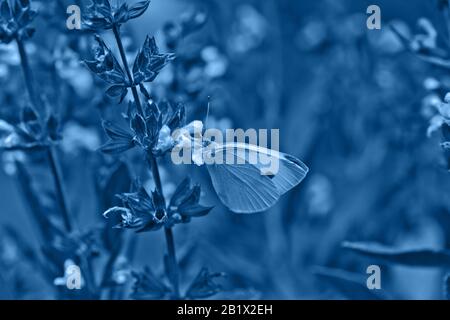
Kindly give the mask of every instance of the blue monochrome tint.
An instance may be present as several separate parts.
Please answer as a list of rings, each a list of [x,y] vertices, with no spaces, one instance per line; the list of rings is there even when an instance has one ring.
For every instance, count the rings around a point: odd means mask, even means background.
[[[0,299],[450,299],[450,4],[448,0],[410,0],[406,6],[401,0],[354,1],[253,0],[0,0]]]

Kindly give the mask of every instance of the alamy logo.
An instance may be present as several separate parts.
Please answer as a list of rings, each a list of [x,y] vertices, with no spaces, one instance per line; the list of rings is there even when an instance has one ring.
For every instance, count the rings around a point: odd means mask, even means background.
[[[366,24],[368,29],[371,30],[377,29],[377,30],[381,29],[381,10],[379,6],[375,5],[370,5],[367,9],[366,13],[371,15],[367,18]]]
[[[377,265],[371,265],[367,267],[366,272],[369,276],[366,283],[368,289],[370,290],[377,289],[381,289],[381,270],[379,266]]]
[[[72,260],[66,260],[64,264],[64,276],[54,279],[54,284],[58,286],[64,286],[70,290],[80,290],[83,285],[83,281],[81,272],[80,267],[75,264]]]
[[[66,21],[66,25],[69,30],[75,30],[73,29],[80,30],[81,28],[81,11],[79,6],[75,5],[69,5],[67,9],[66,13],[70,15],[67,19]]]

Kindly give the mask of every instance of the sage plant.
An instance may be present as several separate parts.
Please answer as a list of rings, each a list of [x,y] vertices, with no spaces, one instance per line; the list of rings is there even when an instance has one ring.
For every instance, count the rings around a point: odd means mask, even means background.
[[[39,242],[34,244],[20,235],[15,226],[5,228],[2,236],[17,245],[21,257],[44,279],[46,298],[73,299],[206,299],[225,292],[221,283],[224,273],[210,271],[207,267],[195,265],[194,273],[183,274],[186,256],[175,244],[174,230],[177,225],[190,223],[194,219],[207,216],[214,207],[203,203],[202,185],[183,175],[170,191],[161,170],[163,161],[175,148],[184,143],[199,143],[198,131],[202,134],[203,124],[195,110],[205,109],[203,120],[208,120],[210,100],[203,95],[210,79],[223,75],[225,66],[217,48],[210,47],[181,60],[177,57],[184,54],[182,44],[187,36],[199,31],[208,19],[204,12],[194,12],[184,15],[179,21],[166,23],[163,28],[165,50],[160,50],[156,38],[148,34],[139,48],[127,43],[125,26],[142,16],[150,6],[149,0],[132,3],[126,1],[96,0],[81,9],[82,17],[81,29],[62,29],[60,23],[67,17],[56,15],[64,1],[50,1],[44,11],[45,1],[0,0],[0,43],[12,45],[18,54],[22,74],[23,96],[15,95],[10,118],[0,120],[0,146],[2,153],[15,156],[12,174],[38,234]],[[241,213],[253,213],[273,206],[281,196],[300,182],[309,169],[295,157],[276,152],[272,156],[284,164],[284,176],[272,171],[263,176],[257,166],[246,166],[235,180],[242,183],[243,190],[239,208]],[[94,178],[93,194],[95,205],[83,207],[85,200],[74,203],[76,189],[69,179],[75,175],[66,143],[81,143],[90,153],[88,169]],[[163,271],[146,266],[141,270],[134,269],[133,260],[137,237],[146,232],[164,232],[166,253],[162,259]],[[219,61],[219,70],[210,69],[199,83],[192,84],[189,72],[195,73],[196,64],[212,64]],[[227,181],[219,181],[219,171],[212,182],[219,198],[228,208],[233,199],[227,196]],[[170,65],[173,72],[172,79],[162,84],[154,83]],[[79,217],[79,212],[88,212],[90,217],[101,217],[97,223],[85,224]],[[51,35],[50,44],[43,43],[43,26],[35,21],[44,22]],[[230,179],[230,194],[239,189]],[[73,142],[70,130],[75,130],[80,137]],[[106,143],[99,145],[100,136],[106,137]],[[90,127],[101,127],[104,131],[100,133]],[[82,187],[89,189],[89,183],[83,180]],[[269,152],[267,148],[259,148],[258,153]],[[88,48],[91,43],[95,43],[94,52]],[[135,234],[125,233],[123,229],[131,229]],[[214,145],[211,140],[200,146]],[[90,125],[82,126],[77,123],[84,121]],[[95,115],[97,110],[99,114],[98,123]]]
[[[142,185],[136,185],[134,192],[116,195],[123,203],[123,207],[112,207],[104,213],[105,217],[118,214],[121,220],[115,228],[130,228],[140,232],[164,229],[167,243],[167,254],[165,258],[170,286],[153,276],[149,268],[143,273],[133,272],[136,282],[133,296],[137,298],[159,297],[182,298],[199,298],[214,295],[220,287],[212,281],[214,277],[221,276],[202,269],[185,293],[180,293],[179,274],[172,228],[176,224],[189,222],[191,218],[205,215],[213,208],[200,205],[200,186],[192,184],[188,178],[182,181],[167,205],[156,158],[163,156],[171,147],[169,133],[185,124],[185,107],[181,104],[172,104],[167,101],[153,102],[143,83],[152,82],[164,66],[174,59],[174,54],[160,54],[154,38],[147,37],[131,68],[128,62],[121,36],[121,26],[129,20],[137,18],[143,14],[151,1],[143,1],[129,7],[125,2],[119,2],[111,5],[109,1],[94,1],[86,10],[87,14],[84,21],[85,31],[112,30],[122,63],[119,62],[100,36],[96,35],[98,45],[93,61],[85,61],[86,66],[97,76],[111,85],[106,92],[107,96],[124,100],[129,90],[134,98],[129,103],[127,112],[124,117],[130,128],[104,120],[103,127],[110,140],[101,149],[104,153],[116,155],[135,147],[142,150],[156,188],[150,195]],[[0,40],[5,43],[15,42],[19,53],[28,100],[21,113],[21,122],[15,125],[2,121],[2,150],[9,152],[20,150],[26,152],[31,159],[36,150],[47,156],[49,173],[53,176],[56,193],[55,199],[58,205],[63,227],[51,226],[51,222],[44,218],[35,216],[41,223],[43,234],[48,227],[60,229],[53,237],[44,237],[44,257],[39,254],[33,258],[47,278],[62,290],[60,294],[72,296],[71,288],[65,288],[67,275],[60,277],[72,264],[80,266],[83,286],[81,292],[75,292],[75,296],[87,298],[100,298],[110,282],[117,253],[112,252],[103,274],[101,283],[96,283],[92,260],[97,254],[93,246],[96,230],[85,232],[74,228],[66,199],[66,191],[54,148],[61,137],[57,116],[34,80],[25,45],[26,41],[32,37],[34,30],[30,25],[36,15],[29,1],[1,1]],[[48,270],[42,259],[49,254],[53,256],[56,270]],[[54,241],[61,242],[64,246],[60,248]],[[79,246],[87,246],[84,250]]]
[[[138,232],[154,231],[164,229],[167,247],[167,254],[164,259],[167,266],[167,277],[170,281],[170,289],[153,277],[153,289],[163,297],[167,295],[175,299],[186,298],[204,297],[215,294],[219,287],[211,280],[218,274],[209,274],[206,270],[202,270],[185,294],[180,292],[179,275],[172,227],[179,223],[187,223],[192,218],[206,215],[213,208],[199,204],[201,190],[199,185],[193,185],[188,177],[180,183],[168,204],[166,203],[157,160],[172,148],[171,132],[185,125],[185,107],[181,104],[174,105],[168,101],[154,102],[144,85],[153,82],[161,71],[175,56],[169,53],[160,53],[154,37],[147,36],[131,67],[126,55],[121,36],[121,28],[123,24],[142,15],[149,6],[150,1],[139,2],[129,7],[124,1],[112,4],[107,0],[94,2],[87,8],[88,14],[85,21],[86,27],[95,30],[112,30],[121,61],[121,65],[112,51],[97,34],[96,39],[98,45],[94,60],[85,62],[92,72],[111,85],[106,92],[110,97],[119,97],[119,103],[123,101],[130,90],[134,101],[129,102],[125,118],[129,128],[107,121],[102,123],[109,140],[102,148],[103,152],[109,154],[119,154],[135,147],[141,148],[153,179],[155,190],[149,195],[143,186],[137,186],[135,192],[117,195],[123,201],[123,206],[110,208],[104,214],[105,218],[116,214],[121,216],[121,222],[114,227],[134,229]],[[140,284],[146,280],[138,276],[137,292]]]

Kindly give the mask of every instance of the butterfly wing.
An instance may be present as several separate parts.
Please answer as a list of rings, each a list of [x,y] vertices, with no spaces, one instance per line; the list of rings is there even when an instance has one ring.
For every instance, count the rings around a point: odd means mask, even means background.
[[[252,213],[265,211],[276,203],[280,196],[275,186],[269,177],[261,175],[258,168],[249,164],[236,164],[232,165],[226,164],[212,164],[206,166],[210,175],[213,186],[221,202],[231,210],[236,213]]]
[[[231,210],[237,213],[252,213],[266,210],[274,205],[278,200],[280,196],[300,183],[308,172],[308,168],[299,160],[295,157],[264,148],[252,145],[239,143],[218,145],[214,150],[215,154],[222,152],[225,160],[227,155],[232,155],[237,160],[233,163],[213,164],[207,165],[208,170],[214,187],[221,201]],[[277,161],[278,165],[277,171],[270,175],[266,175],[262,174],[263,164],[257,161],[250,161],[251,157],[260,154],[266,156],[266,161]],[[237,159],[241,160],[239,163]]]
[[[295,157],[290,155],[286,154],[279,153],[280,157],[280,166],[278,174],[275,175],[273,179],[274,182],[281,195],[287,192],[299,184],[306,176],[309,170],[309,168],[301,161]]]
[[[225,153],[232,153],[238,158],[245,157],[245,161],[253,164],[261,171],[260,174],[268,174],[278,190],[280,195],[282,195],[296,186],[304,179],[309,170],[307,166],[300,160],[293,156],[273,150],[251,144],[239,143],[230,143],[219,147],[218,152],[224,150]],[[276,164],[275,168],[269,169],[267,164]],[[264,156],[264,161],[263,163],[262,156]]]

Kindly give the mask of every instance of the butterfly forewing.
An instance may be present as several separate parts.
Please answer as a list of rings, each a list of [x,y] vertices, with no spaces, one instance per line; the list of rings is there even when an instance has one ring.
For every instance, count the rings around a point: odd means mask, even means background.
[[[274,176],[273,180],[281,196],[299,184],[305,177],[309,170],[307,166],[302,162],[298,159],[290,155],[279,153],[280,157],[279,168],[278,173]]]
[[[260,169],[260,174],[269,176],[274,183],[280,195],[285,193],[300,183],[304,178],[309,170],[307,166],[300,160],[293,156],[269,149],[249,144],[239,143],[231,143],[217,147],[217,152],[223,152],[228,155],[232,154],[238,159],[244,159],[245,163],[249,163]]]

